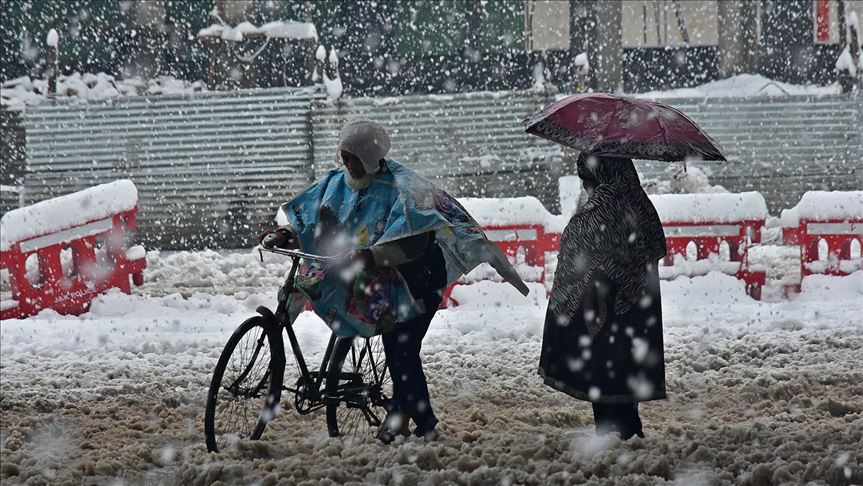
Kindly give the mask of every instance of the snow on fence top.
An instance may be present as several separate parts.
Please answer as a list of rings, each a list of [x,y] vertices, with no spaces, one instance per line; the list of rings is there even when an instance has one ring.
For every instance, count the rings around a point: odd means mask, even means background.
[[[749,220],[764,220],[768,214],[765,200],[759,192],[745,192],[743,193],[679,194],[653,195],[649,196],[656,209],[662,223],[697,222],[702,223],[728,223]]]
[[[543,225],[547,232],[562,232],[569,217],[551,214],[536,197],[527,196],[512,198],[459,198],[458,200],[482,227],[494,226]]]
[[[83,74],[77,73],[57,77],[57,96],[85,100],[102,100],[126,96],[169,94],[183,94],[206,91],[206,86],[202,81],[189,82],[167,76],[146,80],[140,78],[116,79],[112,76],[101,72],[96,74],[87,73]],[[22,110],[27,106],[37,105],[47,99],[48,87],[47,81],[42,79],[33,79],[25,76],[2,82],[0,93],[4,107],[13,110]]]
[[[804,194],[799,202],[794,208],[783,210],[780,219],[782,227],[795,227],[799,225],[801,219],[818,221],[842,219],[851,219],[858,220],[863,219],[863,191],[809,191]]]
[[[318,40],[318,36],[315,25],[311,23],[287,21],[275,21],[256,27],[249,22],[243,22],[234,27],[221,24],[214,24],[200,30],[198,34],[198,38],[213,37],[218,37],[222,39],[237,42],[242,41],[245,36],[264,36],[269,38],[308,39]]]
[[[837,83],[828,86],[812,85],[796,85],[773,80],[764,76],[752,74],[740,74],[726,79],[710,82],[691,88],[680,88],[661,91],[652,91],[644,93],[635,93],[631,96],[648,99],[685,97],[700,98],[768,96],[805,95],[828,95],[841,93]]]
[[[0,221],[0,250],[5,251],[10,249],[13,244],[47,234],[53,233],[111,216],[119,212],[131,210],[137,206],[138,197],[136,188],[131,180],[125,179],[88,188],[78,192],[50,199],[5,213]]]

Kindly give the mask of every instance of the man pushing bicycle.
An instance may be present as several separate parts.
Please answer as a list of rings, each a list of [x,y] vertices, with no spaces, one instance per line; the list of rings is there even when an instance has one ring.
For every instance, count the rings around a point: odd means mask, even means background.
[[[454,198],[411,170],[385,157],[390,148],[390,137],[381,125],[367,119],[353,118],[341,130],[338,153],[344,168],[333,171],[281,207],[278,219],[280,228],[260,234],[259,239],[264,247],[298,248],[305,252],[324,255],[342,255],[337,264],[311,264],[298,280],[297,287],[311,301],[315,311],[338,336],[346,337],[382,335],[388,369],[393,381],[393,396],[387,407],[387,416],[378,430],[377,438],[388,444],[398,435],[409,436],[409,419],[415,422],[415,435],[430,441],[435,439],[438,420],[433,411],[420,357],[422,341],[441,302],[444,288],[481,263],[489,263],[504,279],[526,296],[529,291],[498,247],[487,239],[476,222]]]

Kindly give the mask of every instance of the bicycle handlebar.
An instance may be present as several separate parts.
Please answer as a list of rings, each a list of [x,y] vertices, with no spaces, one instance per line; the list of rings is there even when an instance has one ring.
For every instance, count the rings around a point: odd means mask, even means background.
[[[289,250],[277,248],[267,248],[259,245],[258,249],[262,263],[263,261],[263,252],[267,252],[287,256],[294,258],[302,258],[308,260],[326,262],[336,260],[344,255],[327,256],[311,254],[297,250]]]

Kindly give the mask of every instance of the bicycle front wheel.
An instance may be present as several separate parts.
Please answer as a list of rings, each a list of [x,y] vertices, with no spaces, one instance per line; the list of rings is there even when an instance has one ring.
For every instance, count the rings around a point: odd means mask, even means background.
[[[378,336],[371,338],[342,338],[337,341],[328,369],[325,393],[327,402],[326,411],[328,430],[330,437],[368,435],[378,428],[386,415],[385,408],[392,396],[392,384],[386,364],[382,339]]]
[[[207,448],[212,453],[236,444],[239,440],[256,440],[260,438],[267,424],[276,414],[283,383],[285,361],[283,341],[278,330],[269,325],[260,315],[247,320],[239,326],[229,339],[217,363],[208,393],[205,414],[205,432]]]

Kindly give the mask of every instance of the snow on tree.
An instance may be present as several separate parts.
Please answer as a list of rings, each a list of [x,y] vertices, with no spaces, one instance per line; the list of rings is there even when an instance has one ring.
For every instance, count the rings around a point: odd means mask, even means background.
[[[330,50],[327,66],[323,73],[323,79],[329,101],[335,101],[341,97],[343,90],[343,84],[339,74],[338,65],[339,62],[336,50],[334,48]]]
[[[324,65],[326,58],[326,47],[323,45],[319,45],[316,50],[315,56],[316,60],[315,67],[312,74],[312,82],[315,83],[321,82],[323,74]]]
[[[46,45],[50,47],[57,48],[58,46],[58,34],[56,30],[52,28],[48,33],[46,39]]]

